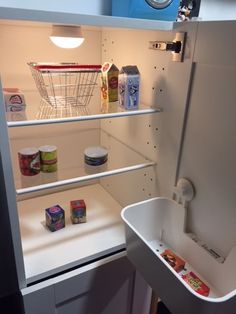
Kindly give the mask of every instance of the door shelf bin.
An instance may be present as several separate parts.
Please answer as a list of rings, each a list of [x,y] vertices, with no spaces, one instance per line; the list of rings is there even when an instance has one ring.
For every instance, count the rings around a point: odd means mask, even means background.
[[[205,250],[195,242],[184,232],[185,226],[186,209],[172,200],[165,198],[154,198],[149,200],[130,205],[124,208],[121,215],[125,223],[127,255],[130,260],[140,272],[144,278],[173,313],[234,313],[236,306],[236,277],[235,273],[236,251],[236,247],[233,248],[222,264],[215,259]],[[186,284],[181,275],[188,273],[189,271],[193,271],[210,289],[210,293],[208,297],[199,294]],[[186,262],[184,270],[178,273],[159,255],[167,248],[171,249]]]

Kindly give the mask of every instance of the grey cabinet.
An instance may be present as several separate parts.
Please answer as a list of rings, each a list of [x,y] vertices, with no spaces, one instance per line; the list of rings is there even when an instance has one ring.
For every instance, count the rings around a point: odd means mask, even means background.
[[[140,313],[147,313],[148,307],[145,310],[145,305],[148,304],[150,295],[147,288],[145,282],[140,280],[137,276],[135,269],[127,259],[125,253],[119,253],[114,256],[105,258],[101,261],[96,262],[53,278],[42,282],[22,290],[23,299],[25,310],[25,314],[50,314],[54,313],[61,314],[119,314],[136,314],[132,311],[135,307],[135,299],[139,299],[140,309]]]

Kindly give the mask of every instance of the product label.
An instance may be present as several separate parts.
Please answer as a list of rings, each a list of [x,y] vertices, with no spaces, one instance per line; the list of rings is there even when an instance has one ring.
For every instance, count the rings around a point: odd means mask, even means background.
[[[46,152],[40,151],[40,155],[41,169],[42,172],[53,172],[57,171],[57,152],[56,150],[51,152]]]
[[[30,155],[25,155],[18,153],[18,157],[20,168],[22,175],[28,176],[32,176],[38,174],[40,171],[40,164],[39,153],[34,154]]]
[[[9,102],[12,104],[22,104],[23,103],[22,98],[18,95],[13,95],[9,98]]]

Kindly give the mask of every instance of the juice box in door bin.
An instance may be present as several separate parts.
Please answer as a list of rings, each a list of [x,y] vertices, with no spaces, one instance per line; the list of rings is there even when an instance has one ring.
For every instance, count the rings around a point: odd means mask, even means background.
[[[182,276],[182,277],[193,290],[200,294],[204,296],[208,296],[210,291],[210,289],[195,273],[191,272],[188,273]]]
[[[123,66],[121,70],[119,76],[118,82],[119,86],[119,105],[122,107],[127,110],[138,109],[139,105],[139,100],[140,78],[140,74],[138,69],[137,66]]]
[[[171,250],[167,249],[161,255],[166,262],[177,272],[179,272],[183,270],[185,265],[185,261],[178,256],[173,252]]]
[[[119,70],[113,63],[105,62],[102,67],[101,78],[101,96],[102,100],[106,100],[108,103],[118,101],[118,80]]]

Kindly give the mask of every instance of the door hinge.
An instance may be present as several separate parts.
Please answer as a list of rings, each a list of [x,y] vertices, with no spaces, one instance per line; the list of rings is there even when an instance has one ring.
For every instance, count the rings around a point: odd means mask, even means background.
[[[172,53],[172,60],[176,62],[183,62],[184,53],[184,49],[186,38],[186,33],[184,32],[177,32],[173,41],[150,41],[149,44],[149,49],[159,50],[164,51],[171,51]]]

